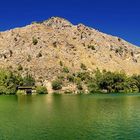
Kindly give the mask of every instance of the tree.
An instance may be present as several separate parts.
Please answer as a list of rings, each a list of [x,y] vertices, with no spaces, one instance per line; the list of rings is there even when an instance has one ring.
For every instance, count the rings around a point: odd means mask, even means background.
[[[120,73],[114,72],[115,73],[111,72],[107,72],[105,70],[102,74],[98,75],[99,77],[99,78],[98,80],[96,76],[97,82],[97,83],[100,89],[103,90],[107,90],[109,92],[114,92],[118,93],[119,92],[123,92],[125,87],[124,86],[124,85],[126,81],[127,77],[124,73]]]
[[[30,75],[28,75],[24,77],[23,80],[23,85],[26,86],[34,86],[35,84],[35,79]]]
[[[132,79],[136,80],[136,85],[138,88],[140,93],[140,75],[134,75],[133,74]]]
[[[12,72],[7,70],[1,69],[0,70],[0,94],[6,94],[10,95],[11,94],[15,94],[17,90],[16,88],[18,84],[19,86],[20,82],[21,80],[22,82],[21,78],[22,79],[20,75],[13,74]]]
[[[43,86],[39,86],[36,88],[36,92],[39,94],[48,94],[47,88]]]
[[[58,90],[62,89],[62,82],[60,80],[56,80],[52,82],[52,87],[54,90]]]

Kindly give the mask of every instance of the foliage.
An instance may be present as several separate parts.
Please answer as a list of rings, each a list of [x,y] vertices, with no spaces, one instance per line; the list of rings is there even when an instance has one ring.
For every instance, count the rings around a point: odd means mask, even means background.
[[[88,81],[87,86],[90,94],[91,93],[96,93],[100,92],[100,90],[95,79],[91,79],[93,80]]]
[[[4,94],[8,95],[13,94],[11,95],[15,94],[17,89],[16,90],[17,85],[20,85],[21,83],[20,79],[21,80],[22,79],[21,76],[13,74],[12,72],[7,70],[1,69],[0,72],[0,94]]]
[[[43,86],[37,86],[36,89],[37,94],[48,94],[47,88]]]
[[[18,90],[16,93],[16,95],[25,95],[25,91],[23,90]]]
[[[17,69],[18,71],[22,71],[23,69],[22,65],[20,64],[19,64]]]
[[[28,75],[24,77],[23,80],[23,86],[34,86],[35,84],[35,79],[30,75]]]
[[[109,93],[129,93],[127,92],[131,93],[138,92],[140,91],[139,89],[139,85],[140,81],[137,80],[139,80],[138,76],[128,77],[125,73],[121,72],[108,72],[110,71],[106,72],[107,71],[100,72],[98,69],[95,73],[95,77],[90,81],[88,81],[88,88],[90,92],[101,92],[105,91]]]
[[[72,75],[67,75],[67,80],[70,82],[74,82],[74,76]]]
[[[40,52],[39,52],[36,57],[38,58],[42,57],[42,53]]]
[[[119,53],[121,56],[123,52],[123,48],[121,47],[117,48],[115,51],[115,53]]]
[[[64,66],[63,68],[63,72],[68,73],[69,73],[69,71],[68,67]]]
[[[88,45],[88,48],[93,50],[97,50],[94,48],[96,47],[92,45]]]
[[[79,72],[75,74],[77,75],[76,76],[82,80],[80,81],[86,81],[91,79],[90,74],[89,72]]]
[[[65,79],[65,75],[63,74],[59,74],[57,77],[59,80],[64,81]]]
[[[82,84],[80,83],[77,84],[77,89],[79,90],[83,90]]]
[[[62,65],[63,67],[63,62],[62,61],[59,62],[61,67]]]
[[[136,85],[138,88],[140,93],[140,75],[134,75],[133,74],[132,79],[136,80]]]
[[[32,58],[31,59],[31,55],[28,55],[27,61],[30,62]]]
[[[32,41],[33,41],[33,45],[37,45],[38,41],[36,38],[33,38]]]
[[[58,90],[62,89],[62,82],[59,80],[54,80],[52,83],[52,87],[54,90]]]
[[[82,68],[80,69],[87,70],[86,66],[84,65],[86,64],[81,63],[80,67]]]

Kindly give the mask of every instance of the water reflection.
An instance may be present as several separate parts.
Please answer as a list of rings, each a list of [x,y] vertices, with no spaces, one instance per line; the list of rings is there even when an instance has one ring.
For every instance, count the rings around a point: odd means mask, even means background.
[[[13,140],[22,138],[29,139],[53,140],[60,139],[58,140],[65,139],[69,140],[76,139],[84,140],[86,139],[90,140],[97,139],[102,140],[133,139],[139,139],[140,135],[139,133],[140,125],[140,107],[140,95],[122,95],[117,95],[56,95],[18,96],[1,96],[0,99],[1,106],[0,107],[0,123],[1,127],[0,130],[0,134],[4,140],[5,135],[9,137],[6,139]]]

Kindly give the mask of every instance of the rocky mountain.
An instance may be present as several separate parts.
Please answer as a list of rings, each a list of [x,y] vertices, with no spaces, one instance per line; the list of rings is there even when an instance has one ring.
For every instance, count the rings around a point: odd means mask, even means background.
[[[82,24],[74,25],[68,21],[62,18],[57,17],[53,17],[45,21],[39,23],[35,22],[25,27],[13,29],[4,32],[0,32],[0,67],[5,68],[11,69],[13,71],[18,71],[24,75],[28,73],[34,76],[38,82],[51,81],[62,72],[62,67],[67,69],[71,72],[81,71],[81,66],[86,67],[87,71],[92,71],[98,68],[102,70],[105,69],[111,71],[123,71],[130,75],[135,74],[140,74],[140,48],[129,43],[122,39],[118,37],[111,36],[94,29],[86,26]]]

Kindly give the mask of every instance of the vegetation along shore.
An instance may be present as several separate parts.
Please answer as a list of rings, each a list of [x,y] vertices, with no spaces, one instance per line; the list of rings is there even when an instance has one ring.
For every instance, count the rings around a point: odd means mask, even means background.
[[[97,71],[91,72],[84,71],[71,74],[67,71],[66,70],[61,74],[58,75],[56,79],[51,82],[51,86],[53,93],[57,93],[74,94],[78,94],[82,93],[86,94],[93,93],[139,93],[140,91],[140,75],[135,75],[129,76],[122,72],[112,72],[103,70],[102,73],[99,69],[95,70]],[[23,76],[18,73],[3,69],[0,69],[0,94],[11,95],[22,94],[25,92],[18,90],[17,86],[34,87],[37,94],[47,94],[48,92],[48,87],[42,86],[44,85],[38,86],[36,84],[35,78],[30,75]],[[72,88],[66,89],[65,87],[65,83],[66,83],[75,87],[73,90],[69,90]]]

